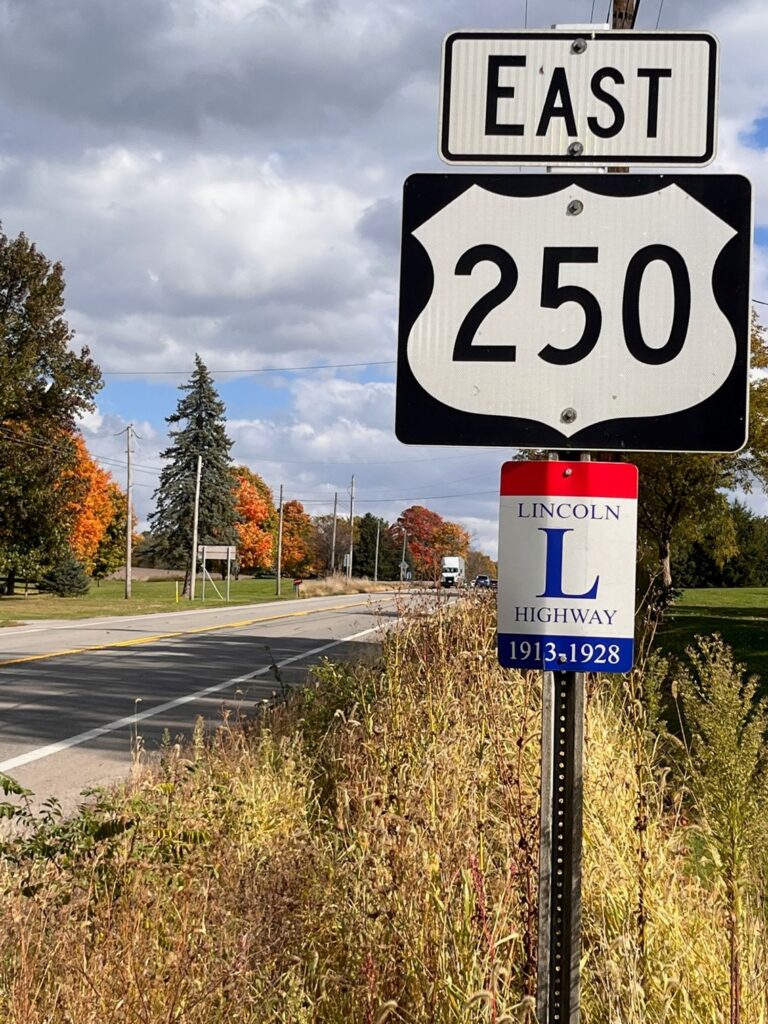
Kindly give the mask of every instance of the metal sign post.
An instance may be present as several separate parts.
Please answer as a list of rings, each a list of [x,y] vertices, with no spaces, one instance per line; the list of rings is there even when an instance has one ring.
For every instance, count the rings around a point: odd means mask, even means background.
[[[581,949],[582,778],[585,671],[626,672],[633,663],[634,595],[638,477],[636,468],[630,464],[589,462],[583,455],[581,461],[511,462],[502,467],[499,542],[498,646],[501,665],[524,669],[543,669],[542,698],[538,980],[537,1011],[540,1024],[577,1024],[579,1016],[579,980]]]
[[[541,799],[540,814],[537,1018],[543,1024],[577,1024],[579,1017],[580,988],[583,761],[583,739],[585,674],[557,671],[544,673],[542,699]]]

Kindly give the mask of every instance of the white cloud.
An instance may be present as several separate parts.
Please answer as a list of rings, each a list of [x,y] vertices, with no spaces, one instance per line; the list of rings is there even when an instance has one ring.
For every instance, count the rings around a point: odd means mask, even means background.
[[[3,125],[0,170],[5,231],[25,231],[49,257],[65,263],[69,320],[105,370],[152,372],[188,368],[195,350],[216,370],[393,359],[396,333],[401,184],[412,171],[444,169],[435,155],[441,38],[461,27],[508,28],[521,23],[524,5],[511,10],[508,0],[477,0],[470,10],[459,0],[411,0],[136,0],[126,5],[107,0],[27,0],[0,6],[0,111]],[[464,522],[489,552],[495,547],[496,496],[501,452],[405,448],[393,438],[393,385],[386,380],[363,383],[327,373],[272,380],[276,412],[240,409],[230,424],[236,456],[297,497],[340,494],[356,472],[362,511],[371,508],[392,519],[403,504],[363,505],[370,497],[463,494],[462,498],[429,501],[441,514]],[[717,170],[748,174],[754,181],[758,223],[768,225],[768,150],[749,145],[749,132],[768,110],[765,63],[758,41],[768,35],[768,10],[762,0],[677,0],[662,9],[661,28],[711,28],[722,40],[721,141]],[[147,385],[144,403],[108,387],[98,411],[82,421],[90,445],[112,461],[119,477],[123,439],[114,436],[134,414],[146,418],[137,454],[137,504],[145,518],[166,433],[154,393]],[[529,6],[529,28],[589,19],[592,0],[542,0]],[[752,295],[768,300],[768,253],[756,250]],[[643,0],[638,28],[654,28],[661,0]]]

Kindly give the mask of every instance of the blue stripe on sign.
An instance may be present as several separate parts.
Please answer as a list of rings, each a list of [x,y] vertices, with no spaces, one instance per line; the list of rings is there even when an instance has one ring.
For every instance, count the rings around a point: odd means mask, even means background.
[[[501,665],[510,668],[585,672],[622,673],[630,671],[633,665],[634,645],[633,638],[566,636],[549,636],[533,634],[514,633],[510,634],[498,634],[498,657]]]

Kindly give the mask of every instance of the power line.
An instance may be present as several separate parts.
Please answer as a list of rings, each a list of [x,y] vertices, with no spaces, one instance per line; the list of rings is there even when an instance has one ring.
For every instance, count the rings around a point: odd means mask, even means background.
[[[359,502],[368,504],[390,502],[421,501],[457,498],[471,496],[482,496],[497,494],[497,490],[480,492],[474,491],[443,495],[414,496],[404,497],[379,497],[367,499],[355,499]],[[0,426],[0,431],[5,441],[37,448],[64,452],[68,450],[48,443],[15,437]],[[293,499],[299,500],[304,504],[314,504],[330,502],[330,495],[312,499]],[[139,486],[153,489],[153,485],[133,482],[133,486]],[[111,460],[124,467],[128,463]],[[472,479],[475,477],[467,477],[461,479]],[[481,476],[485,474],[477,474]]]
[[[660,4],[658,13],[656,21],[655,28],[658,29],[659,27],[661,17],[664,5],[664,0],[660,0]]]
[[[364,367],[394,365],[396,360],[387,360],[385,361],[374,361],[352,362],[336,364],[317,364],[300,366],[278,367],[245,368],[231,369],[209,370],[208,372],[215,375],[230,374],[288,373],[345,368],[359,368]],[[144,370],[122,371],[102,371],[103,376],[147,376],[170,375],[187,375],[191,372],[189,368],[174,370]]]

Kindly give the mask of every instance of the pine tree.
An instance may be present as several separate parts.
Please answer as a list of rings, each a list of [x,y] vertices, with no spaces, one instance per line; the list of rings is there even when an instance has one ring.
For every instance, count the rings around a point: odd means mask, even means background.
[[[69,597],[82,596],[88,593],[90,582],[86,574],[84,566],[75,556],[70,554],[55,568],[40,580],[40,590],[52,593],[60,597]]]
[[[183,424],[179,429],[170,429],[172,445],[160,454],[168,463],[161,472],[159,486],[155,493],[156,509],[149,517],[157,555],[167,566],[186,568],[185,595],[189,590],[195,487],[198,455],[202,457],[198,528],[198,544],[235,544],[237,540],[236,482],[231,463],[230,451],[232,443],[225,430],[225,407],[202,360],[196,354],[194,371],[188,383],[180,386],[185,395],[179,400],[176,411],[165,420],[172,426]]]

